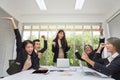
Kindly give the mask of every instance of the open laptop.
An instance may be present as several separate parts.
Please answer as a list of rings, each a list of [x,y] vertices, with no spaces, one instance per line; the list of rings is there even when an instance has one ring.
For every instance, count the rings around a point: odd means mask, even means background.
[[[70,66],[69,61],[69,59],[67,58],[58,58],[57,61],[57,67],[60,68],[68,68]]]
[[[91,69],[90,70],[86,68],[85,69],[81,61],[80,62],[80,66],[81,72],[85,75],[91,76],[95,76],[105,78],[109,77],[108,76],[103,74]]]

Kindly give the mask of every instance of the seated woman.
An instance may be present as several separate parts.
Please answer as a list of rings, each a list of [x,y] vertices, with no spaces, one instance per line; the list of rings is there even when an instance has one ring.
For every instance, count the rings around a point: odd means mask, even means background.
[[[89,44],[84,46],[84,50],[85,52],[91,60],[93,60],[95,53],[99,47],[100,45],[100,43],[104,43],[105,39],[103,36],[103,28],[100,27],[99,29],[100,35],[99,45],[97,49],[93,50],[93,47],[90,45]],[[76,48],[75,54],[78,59],[84,61],[81,57],[80,53],[78,52],[78,48]],[[92,67],[88,62],[87,65],[89,68],[93,68]],[[100,53],[104,52],[103,51],[103,49],[101,49]]]
[[[38,57],[34,51],[33,46],[33,42],[29,40],[24,40],[26,41],[22,42],[20,33],[16,26],[15,22],[13,18],[6,17],[3,19],[10,20],[13,26],[15,35],[16,37],[16,45],[17,49],[16,47],[17,54],[16,61],[17,68],[15,69],[19,69],[15,71],[17,72],[13,71],[8,71],[7,70],[8,74],[12,75],[10,74],[14,74],[18,72],[27,70],[31,68],[42,70],[48,70],[45,68],[40,68],[39,65],[39,61]],[[12,70],[14,70],[13,68]]]
[[[107,39],[107,41],[106,45],[107,51],[111,53],[111,56],[107,57],[109,58],[102,59],[100,58],[101,54],[100,56],[100,50],[105,46],[103,44],[101,45],[100,46],[96,53],[94,57],[94,61],[90,59],[86,53],[83,53],[82,55],[82,59],[89,63],[94,69],[95,70],[100,72],[106,75],[110,76],[115,79],[118,80],[120,80],[120,39],[115,37],[110,37],[112,38]]]

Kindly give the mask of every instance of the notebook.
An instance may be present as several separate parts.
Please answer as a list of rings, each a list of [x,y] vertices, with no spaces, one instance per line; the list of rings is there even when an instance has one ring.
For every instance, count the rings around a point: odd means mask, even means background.
[[[58,58],[57,61],[57,67],[62,68],[68,68],[70,64],[69,63],[69,59],[67,58]]]

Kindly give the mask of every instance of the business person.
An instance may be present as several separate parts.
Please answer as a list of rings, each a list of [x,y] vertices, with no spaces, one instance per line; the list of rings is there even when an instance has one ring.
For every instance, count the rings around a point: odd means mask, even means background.
[[[100,35],[98,48],[94,50],[93,51],[93,47],[92,46],[88,44],[84,46],[84,50],[85,52],[92,61],[94,58],[94,56],[101,43],[104,43],[105,42],[105,38],[103,36],[103,28],[101,26],[99,29]],[[84,61],[81,57],[80,53],[78,52],[78,48],[76,48],[75,54],[78,59]],[[89,68],[93,68],[92,67],[88,62],[87,65]],[[100,56],[101,55],[103,51],[103,47],[100,52]]]
[[[57,60],[57,58],[67,58],[67,53],[66,53],[70,48],[70,44],[66,42],[68,41],[66,39],[65,32],[63,30],[59,30],[57,34],[55,39],[53,40],[52,45],[52,51],[54,54],[53,62],[56,64]]]
[[[47,41],[44,35],[42,37],[44,41],[44,46],[41,50],[40,45],[40,40],[38,39],[33,40],[33,44],[35,53],[38,55],[38,58],[41,58],[43,53],[46,51],[47,47]]]
[[[16,58],[15,62],[16,60],[17,70],[18,68],[17,72],[13,72],[15,71],[11,72],[10,70],[10,73],[8,71],[8,75],[9,73],[11,76],[11,74],[15,74],[15,73],[27,70],[33,68],[33,69],[42,70],[47,70],[47,68],[43,68],[39,67],[39,61],[38,57],[34,51],[33,48],[33,42],[29,40],[24,40],[26,41],[22,42],[20,33],[16,26],[14,19],[9,17],[4,17],[3,19],[9,20],[12,24],[13,26],[16,39],[16,45],[17,49],[16,47],[17,54]],[[13,68],[12,70],[14,70]]]
[[[109,58],[102,59],[100,58],[101,54],[100,56],[100,50],[104,47],[103,43],[102,46],[101,44],[95,55],[95,57],[94,61],[90,59],[86,53],[82,54],[82,59],[89,63],[94,69],[95,70],[100,72],[106,75],[110,76],[115,79],[118,80],[120,80],[120,39],[115,37],[112,37],[107,39],[106,47],[107,51],[111,53],[111,56],[107,57]]]

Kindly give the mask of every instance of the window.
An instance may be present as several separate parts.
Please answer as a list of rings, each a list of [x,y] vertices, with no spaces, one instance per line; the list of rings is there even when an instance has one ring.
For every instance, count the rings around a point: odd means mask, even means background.
[[[70,64],[76,66],[74,65],[79,65],[79,63],[78,58],[77,60],[74,53],[75,51],[75,46],[78,46],[79,48],[79,52],[82,53],[83,51],[83,47],[85,44],[89,44],[93,46],[94,49],[98,47],[99,37],[99,31],[98,33],[99,24],[94,25],[96,24],[91,25],[90,23],[89,25],[83,24],[85,25],[77,24],[41,24],[37,25],[24,25],[23,28],[23,40],[27,40],[28,39],[33,40],[37,38],[38,39],[40,39],[41,44],[41,48],[43,48],[43,40],[41,38],[42,35],[45,35],[46,39],[47,37],[48,43],[48,48],[44,53],[41,59],[40,60],[40,64],[43,65],[53,65],[53,52],[51,51],[52,47],[52,42],[54,38],[55,38],[57,33],[59,29],[63,29],[64,30],[66,34],[66,38],[68,42],[69,43],[71,44],[71,48],[70,49],[67,53],[68,53],[67,55],[70,60]]]

